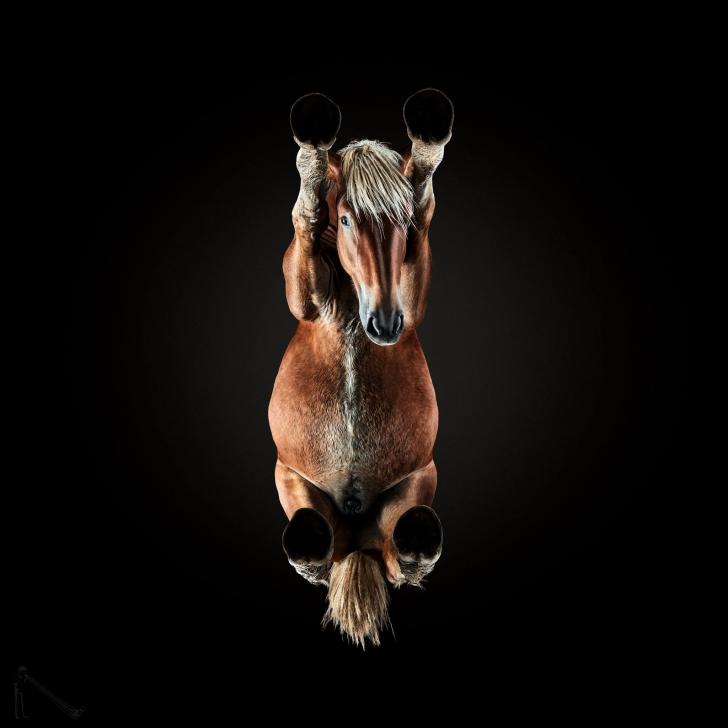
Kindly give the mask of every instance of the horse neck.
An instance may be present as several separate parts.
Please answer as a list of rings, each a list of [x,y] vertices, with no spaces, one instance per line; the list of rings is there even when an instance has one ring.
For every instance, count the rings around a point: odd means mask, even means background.
[[[332,329],[342,355],[351,357],[357,352],[361,350],[366,341],[366,335],[361,325],[357,311],[352,311],[335,318],[328,324]]]
[[[324,316],[318,320],[311,323],[308,327],[311,344],[327,359],[333,363],[338,362],[348,371],[353,371],[357,368],[366,349],[368,341],[359,319],[358,312],[354,310],[343,312],[339,310],[328,317]]]

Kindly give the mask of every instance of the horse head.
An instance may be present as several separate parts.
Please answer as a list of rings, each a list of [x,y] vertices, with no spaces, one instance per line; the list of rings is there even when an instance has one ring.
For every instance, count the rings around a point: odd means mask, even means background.
[[[422,164],[413,163],[413,153],[401,155],[381,142],[370,140],[355,141],[337,152],[329,151],[334,144],[341,122],[339,106],[322,94],[308,94],[294,103],[291,112],[291,125],[296,141],[303,147],[328,151],[329,217],[327,222],[335,227],[337,252],[342,267],[350,277],[358,299],[358,316],[368,338],[378,346],[396,345],[407,325],[400,283],[408,246],[408,235],[413,225],[417,225],[418,202],[423,199],[422,190],[440,159],[434,160],[429,175],[421,179]],[[441,151],[451,134],[453,117],[452,104],[444,94],[434,89],[425,89],[406,99],[403,111],[408,137],[422,149]]]

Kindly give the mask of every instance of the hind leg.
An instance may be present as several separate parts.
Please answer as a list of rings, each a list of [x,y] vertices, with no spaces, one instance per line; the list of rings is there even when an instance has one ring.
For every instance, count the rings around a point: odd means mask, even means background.
[[[360,549],[365,550],[376,550],[381,552],[387,578],[395,587],[407,583],[419,586],[423,579],[434,567],[441,554],[443,537],[441,525],[436,513],[430,506],[433,500],[437,483],[437,471],[432,460],[428,465],[412,474],[382,495],[374,523],[360,534]]]
[[[275,469],[276,484],[281,504],[290,521],[283,533],[283,547],[289,561],[300,575],[312,583],[327,583],[332,561],[339,560],[346,555],[350,537],[348,529],[341,521],[330,498],[314,485],[278,460]]]

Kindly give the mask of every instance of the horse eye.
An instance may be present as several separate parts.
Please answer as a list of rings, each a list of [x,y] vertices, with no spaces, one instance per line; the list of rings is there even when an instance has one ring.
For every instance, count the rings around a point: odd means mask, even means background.
[[[340,218],[340,219],[343,226],[348,228],[352,226],[351,225],[349,218],[345,215]]]

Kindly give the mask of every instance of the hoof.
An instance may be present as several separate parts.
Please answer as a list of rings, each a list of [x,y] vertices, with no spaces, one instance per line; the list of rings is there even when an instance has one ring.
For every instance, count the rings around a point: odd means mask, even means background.
[[[424,89],[409,97],[404,104],[403,114],[409,137],[413,140],[420,140],[426,143],[433,143],[442,144],[449,140],[452,130],[454,115],[454,109],[451,101],[445,94],[435,89]]]
[[[435,511],[427,506],[415,506],[402,515],[398,521],[393,534],[393,541],[397,554],[397,558],[404,580],[409,584],[420,586],[424,578],[434,567],[442,552],[443,538],[443,530],[439,519]]]
[[[318,93],[311,93],[300,98],[293,104],[290,114],[290,123],[293,134],[298,144],[310,144],[317,148],[328,149],[334,144],[341,122],[341,114],[338,106],[330,98]]]
[[[309,508],[303,508],[298,510],[284,530],[282,540],[284,552],[298,573],[312,583],[327,583],[333,549],[333,532],[327,520],[318,512]]]
[[[283,533],[283,548],[290,560],[298,562],[317,562],[325,560],[329,557],[333,549],[333,532],[327,520],[316,510],[309,508],[303,508],[296,511]]]

